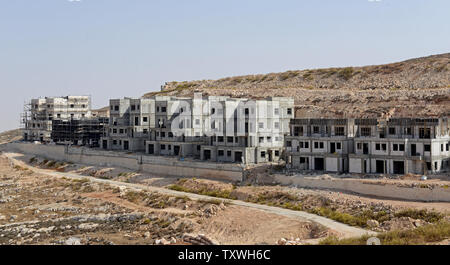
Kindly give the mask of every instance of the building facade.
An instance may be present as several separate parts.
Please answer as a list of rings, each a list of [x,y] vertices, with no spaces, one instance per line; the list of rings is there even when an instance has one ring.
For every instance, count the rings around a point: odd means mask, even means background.
[[[29,141],[51,142],[52,120],[61,120],[65,121],[77,119],[87,118],[91,117],[91,100],[89,96],[68,96],[66,97],[51,97],[32,99],[31,102],[25,105],[25,111],[22,116],[23,134],[24,140]]]
[[[290,124],[290,134],[286,139],[286,161],[288,168],[303,170],[309,170],[333,172],[348,172],[349,168],[349,155],[353,150],[354,120],[350,119],[304,119],[298,118],[292,120]]]
[[[350,155],[350,173],[402,174],[412,173],[419,174],[436,173],[445,171],[449,169],[450,152],[449,147],[450,138],[449,136],[450,126],[448,117],[443,117],[439,118],[393,118],[388,120],[366,119],[356,119],[355,124],[354,153]]]
[[[289,131],[289,122],[294,116],[294,104],[293,99],[285,98],[272,98],[256,101],[245,99],[238,99],[225,96],[214,96],[204,97],[196,94],[193,98],[185,97],[155,96],[151,98],[131,99],[130,98],[110,100],[110,119],[109,128],[106,136],[102,138],[102,148],[116,150],[143,151],[150,155],[160,155],[184,157],[192,157],[206,161],[256,163],[278,161],[284,149],[284,137]]]

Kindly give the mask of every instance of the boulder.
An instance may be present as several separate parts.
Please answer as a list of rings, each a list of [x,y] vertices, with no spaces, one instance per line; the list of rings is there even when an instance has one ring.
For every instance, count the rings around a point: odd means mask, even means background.
[[[368,220],[367,223],[368,226],[371,227],[377,227],[379,226],[379,222],[375,220]]]

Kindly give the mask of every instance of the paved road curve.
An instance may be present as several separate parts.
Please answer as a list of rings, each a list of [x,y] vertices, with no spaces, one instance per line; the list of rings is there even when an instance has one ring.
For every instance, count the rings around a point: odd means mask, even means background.
[[[358,237],[367,234],[374,235],[377,233],[375,232],[337,222],[327,218],[313,214],[301,211],[297,211],[281,208],[235,200],[224,199],[220,198],[222,200],[230,204],[262,210],[274,214],[281,215],[293,218],[297,218],[302,220],[306,220],[318,223],[328,228],[336,231],[342,234],[341,238]],[[50,170],[42,169],[30,166],[23,162],[14,158],[21,154],[9,153],[4,153],[4,155],[14,163],[28,168],[34,172],[49,175],[56,177],[64,177],[74,179],[81,179],[86,178],[93,182],[108,184],[112,186],[121,187],[119,186],[135,189],[157,192],[163,194],[179,196],[185,196],[195,200],[204,200],[217,199],[217,198],[209,196],[171,190],[163,188],[144,185],[142,184],[128,183],[111,180],[99,179],[94,177],[78,175],[73,173],[57,172]]]

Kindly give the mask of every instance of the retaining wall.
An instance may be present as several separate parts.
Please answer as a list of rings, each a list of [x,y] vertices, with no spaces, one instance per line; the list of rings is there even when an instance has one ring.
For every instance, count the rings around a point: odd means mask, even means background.
[[[58,145],[48,145],[29,143],[10,143],[0,148],[5,151],[15,151],[26,154],[39,156],[49,159],[90,165],[94,166],[113,167],[120,167],[141,172],[150,173],[154,175],[184,177],[200,177],[230,181],[242,181],[242,168],[237,165],[231,164],[227,164],[191,161],[181,161],[176,158],[170,157],[163,157],[138,154],[133,154],[114,151],[99,150],[81,147],[69,147]]]
[[[333,190],[358,193],[359,194],[387,198],[416,201],[437,202],[450,202],[450,188],[432,188],[434,189],[415,187],[401,187],[391,184],[387,184],[371,183],[357,180],[345,179],[314,179],[306,177],[295,176],[275,175],[275,181],[285,185],[295,185],[299,187],[325,189],[329,189]]]

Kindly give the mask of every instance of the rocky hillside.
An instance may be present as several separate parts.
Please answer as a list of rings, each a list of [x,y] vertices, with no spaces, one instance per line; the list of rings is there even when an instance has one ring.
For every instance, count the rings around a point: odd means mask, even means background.
[[[0,135],[0,144],[1,144],[23,139],[22,138],[22,131],[19,129],[14,129],[16,130],[12,130],[1,132]]]
[[[297,115],[316,117],[332,116],[337,117],[379,116],[385,114],[396,116],[429,116],[450,115],[450,53],[446,53],[389,64],[372,66],[289,71],[282,73],[276,73],[231,77],[215,80],[207,80],[183,82],[167,82],[162,91],[149,93],[143,96],[147,97],[157,94],[189,96],[196,92],[201,92],[205,95],[227,95],[235,97],[261,98],[269,96],[294,96],[297,107]]]

